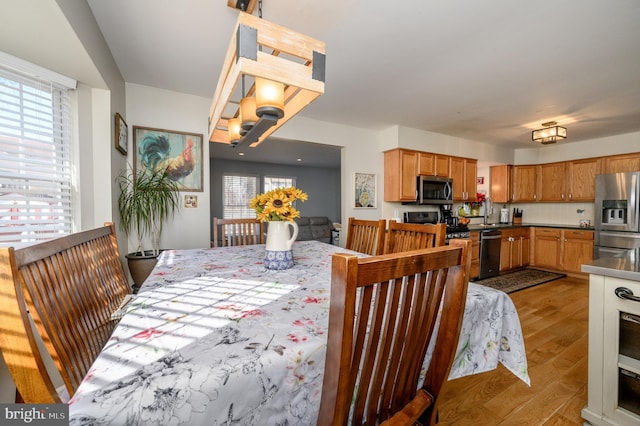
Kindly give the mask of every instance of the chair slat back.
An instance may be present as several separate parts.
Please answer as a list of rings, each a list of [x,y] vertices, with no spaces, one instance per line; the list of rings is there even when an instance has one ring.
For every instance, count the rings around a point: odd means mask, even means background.
[[[453,239],[449,246],[363,258],[346,254],[334,254],[332,260],[332,279],[327,352],[318,425],[374,425],[388,420],[401,424],[411,424],[421,417],[422,424],[432,424],[435,419],[435,405],[443,382],[447,379],[457,346],[466,297],[470,264],[470,241]],[[431,337],[436,339],[433,353],[423,385],[419,388],[420,372]]]
[[[254,219],[221,219],[214,217],[213,222],[214,234],[213,247],[224,246],[249,245],[258,244],[264,244],[265,240],[265,230],[264,223]]]
[[[78,233],[19,249],[0,248],[0,349],[21,397],[28,403],[48,403],[62,400],[55,388],[54,381],[45,368],[47,355],[40,351],[38,344],[39,337],[62,378],[68,394],[72,395],[109,338],[117,323],[111,319],[111,314],[116,311],[127,294],[131,292],[118,250],[114,226],[110,222],[103,227]],[[30,320],[35,324],[35,335]]]
[[[384,249],[384,244],[386,221],[385,219],[375,220],[361,220],[350,216],[347,231],[347,238],[345,248],[359,252],[374,255],[382,254]]]
[[[445,245],[446,235],[446,223],[432,224],[399,223],[390,219],[388,227],[384,253],[387,254],[433,247],[441,246]]]

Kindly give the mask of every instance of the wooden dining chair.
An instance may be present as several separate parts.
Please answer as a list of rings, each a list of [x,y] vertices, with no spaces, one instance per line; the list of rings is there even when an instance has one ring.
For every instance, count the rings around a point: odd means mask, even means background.
[[[23,248],[0,248],[0,350],[21,398],[25,403],[65,403],[75,391],[111,335],[118,321],[113,315],[131,293],[118,250],[114,225],[110,223],[102,227],[69,235]]]
[[[243,219],[220,219],[214,216],[213,221],[213,238],[212,247],[226,246],[265,244],[265,228],[264,223],[256,219],[247,218]]]
[[[384,244],[386,221],[385,219],[375,220],[363,220],[350,217],[348,223],[346,244],[345,248],[359,252],[374,255],[382,254],[384,249]]]
[[[452,240],[448,246],[363,258],[343,253],[333,254],[332,261],[331,295],[327,349],[318,425],[411,425],[418,420],[424,425],[433,425],[436,421],[438,397],[443,384],[448,377],[457,347],[464,311],[471,258],[471,242],[467,240]],[[432,356],[423,383],[419,380],[429,342],[436,338]]]
[[[445,245],[446,233],[446,223],[432,224],[399,223],[394,220],[390,220],[387,231],[384,253],[387,254],[441,246]]]

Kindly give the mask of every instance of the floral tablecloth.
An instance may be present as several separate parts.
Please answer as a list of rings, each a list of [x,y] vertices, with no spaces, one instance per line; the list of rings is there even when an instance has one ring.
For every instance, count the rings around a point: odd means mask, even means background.
[[[331,254],[346,249],[315,241],[294,243],[295,267],[284,271],[267,271],[263,265],[264,245],[164,251],[152,273],[128,308],[105,348],[70,401],[70,424],[128,425],[206,425],[239,424],[254,425],[315,424],[320,400],[328,324]],[[495,369],[499,361],[529,385],[523,339],[517,314],[511,299],[504,293],[470,283],[458,351],[449,379]]]

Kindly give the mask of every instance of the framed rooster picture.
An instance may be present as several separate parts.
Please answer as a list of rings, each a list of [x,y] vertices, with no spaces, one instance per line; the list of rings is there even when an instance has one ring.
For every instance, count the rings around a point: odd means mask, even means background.
[[[180,191],[203,192],[203,135],[199,134],[135,126],[133,126],[133,158],[136,169],[167,170],[170,178],[176,181]]]

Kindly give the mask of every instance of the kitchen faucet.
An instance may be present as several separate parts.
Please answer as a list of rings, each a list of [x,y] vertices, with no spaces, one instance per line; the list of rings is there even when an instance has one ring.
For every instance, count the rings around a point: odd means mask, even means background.
[[[490,208],[492,210],[493,208],[491,198],[487,196],[485,199],[483,224],[487,226],[488,216],[493,212],[489,213]]]

